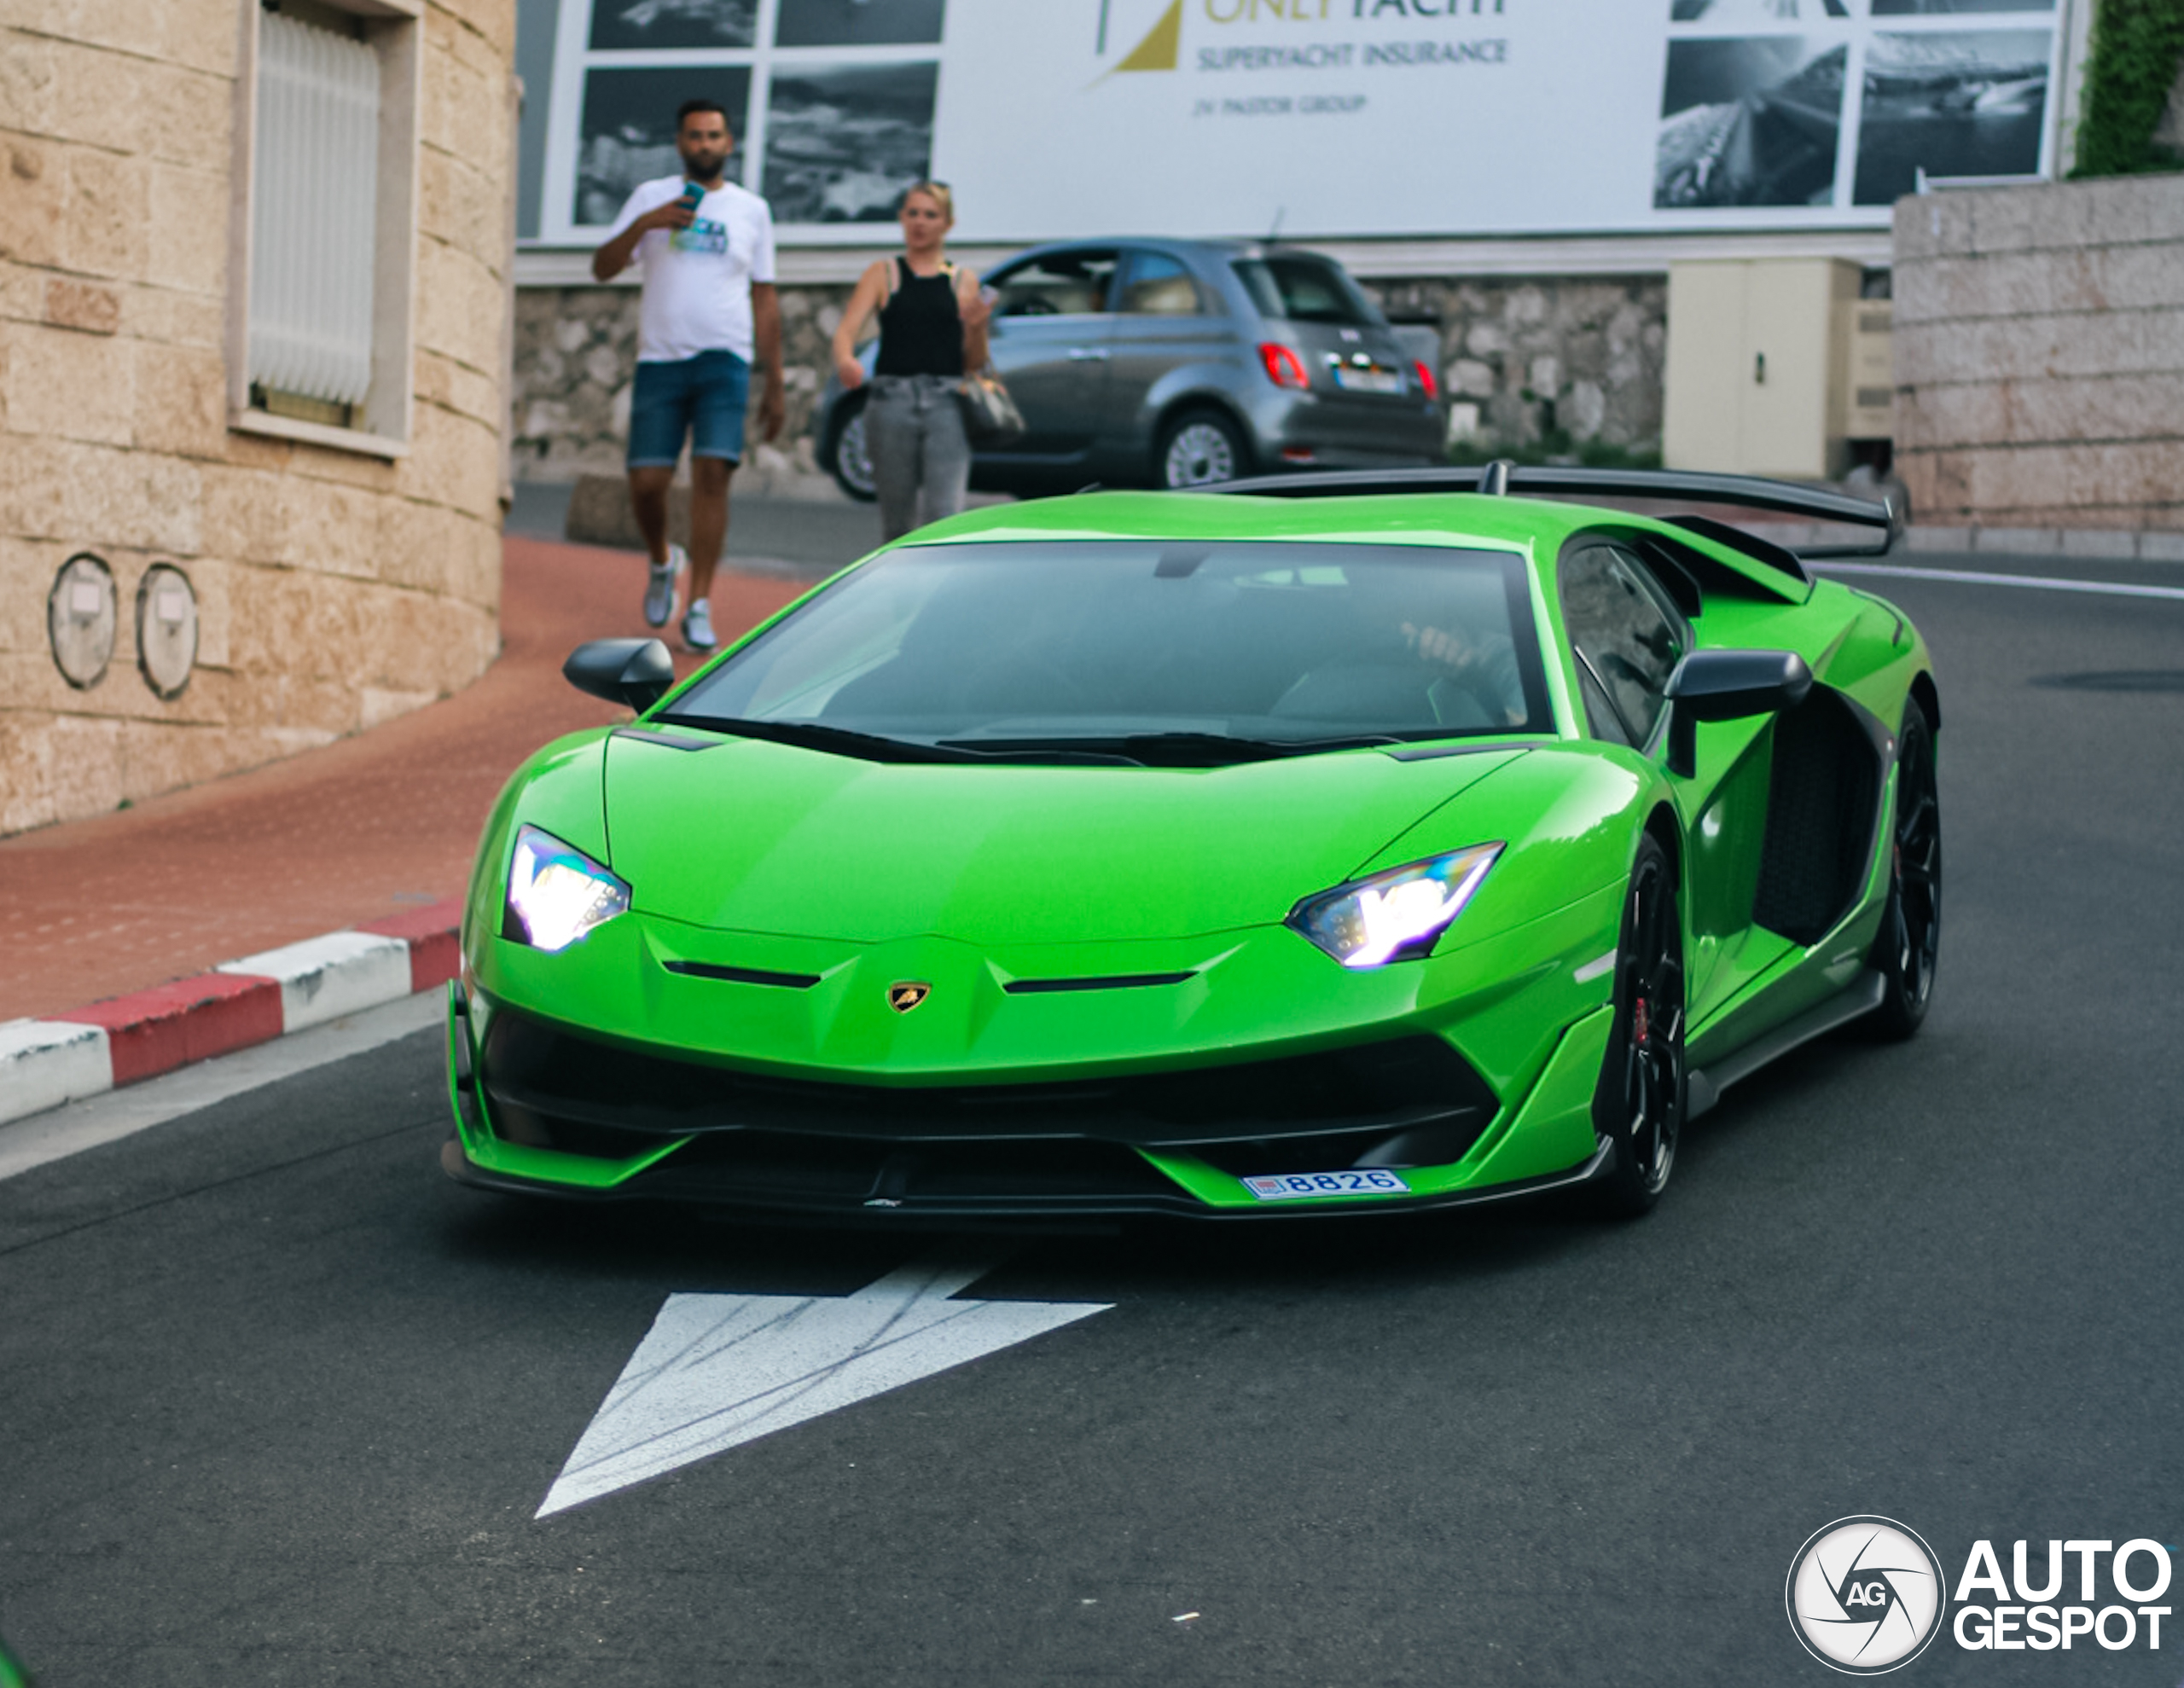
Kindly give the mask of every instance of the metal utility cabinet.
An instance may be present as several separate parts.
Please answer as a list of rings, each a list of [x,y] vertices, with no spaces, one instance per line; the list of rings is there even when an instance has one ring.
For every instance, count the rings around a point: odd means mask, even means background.
[[[1664,456],[1668,467],[1814,479],[1838,479],[1849,467],[1851,441],[1890,436],[1889,303],[1860,299],[1862,270],[1853,263],[1829,258],[1681,262],[1670,270]]]

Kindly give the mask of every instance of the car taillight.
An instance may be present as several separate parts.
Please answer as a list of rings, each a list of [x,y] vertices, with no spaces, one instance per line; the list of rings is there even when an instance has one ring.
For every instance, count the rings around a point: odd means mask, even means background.
[[[1429,366],[1422,361],[1414,361],[1414,368],[1421,387],[1429,401],[1438,401],[1438,397],[1437,379]]]
[[[1310,380],[1303,363],[1294,350],[1279,343],[1269,342],[1259,345],[1258,351],[1268,376],[1277,387],[1309,390]]]

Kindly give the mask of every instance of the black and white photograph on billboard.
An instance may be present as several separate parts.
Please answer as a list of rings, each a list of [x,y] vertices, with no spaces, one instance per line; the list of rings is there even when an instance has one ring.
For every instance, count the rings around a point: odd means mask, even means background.
[[[1671,22],[1704,22],[1713,26],[1746,26],[1850,16],[1849,0],[1671,0]]]
[[[1668,210],[1713,207],[1825,206],[1831,201],[1841,126],[1848,48],[1812,37],[1778,36],[1674,40],[1669,49],[1657,151],[1654,206]]]
[[[580,229],[610,225],[631,190],[642,182],[678,171],[682,166],[675,142],[677,110],[685,101],[697,96],[718,100],[740,145],[729,161],[726,173],[732,180],[743,181],[741,139],[745,133],[751,74],[747,67],[592,67],[585,77],[572,222]]]
[[[786,47],[938,44],[941,40],[946,0],[780,0],[775,37],[776,45]]]
[[[755,43],[758,0],[594,0],[590,47],[595,51],[751,48]]]
[[[1853,197],[1857,205],[1885,205],[1916,190],[1919,171],[1937,177],[2030,176],[2039,169],[2053,32],[2020,29],[1876,34],[1867,47],[1863,101]]]
[[[2024,12],[2050,13],[2054,10],[2055,0],[1872,0],[1871,13],[1876,17],[1943,15]]]
[[[884,223],[892,218],[903,191],[930,171],[938,66],[932,62],[792,68],[776,61],[771,83],[763,189],[778,223]]]

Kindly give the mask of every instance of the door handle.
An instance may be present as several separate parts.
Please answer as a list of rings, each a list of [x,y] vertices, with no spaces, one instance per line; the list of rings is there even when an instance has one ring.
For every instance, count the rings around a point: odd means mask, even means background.
[[[1076,347],[1070,350],[1067,355],[1071,362],[1105,362],[1109,360],[1109,351],[1104,348]]]

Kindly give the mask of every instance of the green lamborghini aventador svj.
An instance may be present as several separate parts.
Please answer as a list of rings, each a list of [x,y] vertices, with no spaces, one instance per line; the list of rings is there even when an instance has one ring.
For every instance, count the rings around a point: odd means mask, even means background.
[[[1491,466],[1480,470],[1273,478],[1209,494],[1090,494],[979,510],[925,529],[834,577],[677,686],[656,641],[601,641],[572,655],[568,677],[639,716],[549,745],[516,772],[487,824],[469,893],[447,1033],[455,1128],[443,1163],[468,1184],[578,1198],[684,1197],[745,1209],[868,1221],[1342,1215],[1454,1205],[1581,1183],[1606,1212],[1643,1212],[1669,1182],[1682,1126],[1761,1063],[1854,1018],[1902,1037],[1926,1012],[1939,941],[1938,701],[1926,644],[1889,603],[1809,575],[1800,556],[1722,511],[1869,528],[1877,551],[1894,538],[1889,509],[1773,482]]]

